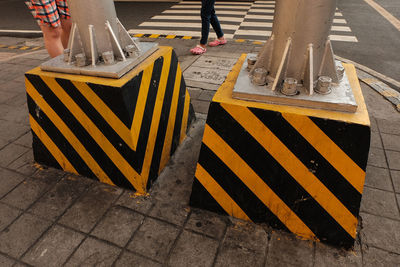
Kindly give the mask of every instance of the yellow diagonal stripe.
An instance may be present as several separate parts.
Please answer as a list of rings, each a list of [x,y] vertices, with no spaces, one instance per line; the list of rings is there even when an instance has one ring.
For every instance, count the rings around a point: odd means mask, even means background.
[[[316,239],[315,235],[289,207],[276,195],[272,189],[267,186],[264,182],[251,168],[216,132],[206,124],[203,140],[203,143],[213,151],[235,174],[277,217],[289,230],[296,234],[305,238]]]
[[[86,164],[91,170],[99,179],[103,183],[113,184],[107,175],[88,152],[78,139],[63,121],[56,113],[47,103],[28,80],[26,80],[26,88],[27,92],[30,96],[40,108],[64,136]]]
[[[176,114],[179,97],[180,86],[181,84],[182,73],[179,64],[178,66],[175,81],[173,94],[169,116],[166,134],[162,152],[161,160],[160,163],[159,172],[164,168],[168,161],[170,157],[170,153],[171,149],[173,132],[175,124]]]
[[[107,155],[110,159],[128,180],[137,191],[137,192],[141,194],[145,193],[145,188],[142,187],[141,177],[115,148],[110,142],[90,119],[80,108],[74,101],[55,80],[56,79],[44,76],[41,76],[42,79],[47,85],[50,89],[67,108],[79,122],[102,149]]]
[[[180,142],[182,142],[186,136],[187,125],[188,121],[189,110],[190,102],[190,98],[189,94],[187,90],[184,91],[186,91],[185,96],[184,108],[182,117],[182,121],[180,135]]]
[[[30,48],[29,46],[24,46],[19,48],[21,50],[26,50]]]
[[[134,140],[134,145],[136,149],[137,145],[137,144],[139,136],[146,104],[153,70],[154,66],[154,62],[144,69],[142,77],[141,84],[139,90],[138,98],[132,123],[131,128],[131,130],[132,136]]]
[[[152,34],[147,38],[158,38],[160,35],[161,34]]]
[[[197,167],[195,176],[197,179],[225,211],[230,215],[244,220],[251,221],[249,217],[245,213],[237,204],[224,190],[209,174],[199,163]]]
[[[161,114],[164,98],[171,62],[172,50],[165,54],[164,59],[160,80],[153,113],[149,135],[148,143],[147,144],[145,158],[143,163],[142,174],[143,177],[147,177],[141,182],[144,182],[143,186],[146,187],[147,183],[147,179],[150,171],[151,163],[153,156],[154,149],[157,137],[158,128],[160,120]]]
[[[31,115],[29,115],[29,119],[31,127],[31,128],[36,135],[54,158],[62,168],[64,171],[73,173],[78,174],[76,170],[65,156],[47,134],[40,126],[36,121]]]
[[[357,223],[358,223],[357,219],[319,180],[313,173],[309,171],[295,155],[249,110],[245,107],[240,108],[225,104],[220,105],[256,139],[281,166],[308,192],[344,229],[351,236],[355,239]]]
[[[168,35],[167,34],[166,39],[173,39],[177,36],[175,35]]]
[[[283,116],[311,145],[351,184],[362,195],[365,177],[365,172],[344,152],[307,116],[301,116],[293,114],[284,113]]]

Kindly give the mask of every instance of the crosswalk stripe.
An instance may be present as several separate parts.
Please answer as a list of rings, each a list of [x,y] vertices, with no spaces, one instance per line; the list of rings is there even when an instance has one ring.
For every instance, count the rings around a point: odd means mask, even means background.
[[[137,34],[144,33],[142,34],[151,33],[156,33],[162,35],[169,35],[188,36],[199,37],[201,36],[201,32],[199,31],[182,31],[170,30],[150,29],[133,29],[128,31],[131,34]],[[225,33],[224,36],[227,38],[233,38],[233,34],[229,34]],[[216,37],[215,33],[214,32],[210,32],[210,38]]]
[[[358,39],[354,36],[335,35],[330,35],[330,39],[333,41],[337,41],[352,42],[358,42]]]
[[[242,6],[224,5],[216,5],[214,6],[216,10],[223,9],[240,9],[247,10],[250,8],[247,6]],[[187,9],[188,7],[189,6],[176,5],[175,6],[171,6],[170,8],[175,9]],[[193,5],[189,7],[192,8],[196,8],[200,9],[201,7],[201,5]]]
[[[180,16],[158,15],[153,17],[152,16],[152,20],[177,20],[194,21],[201,22],[201,18],[198,16]],[[243,18],[237,17],[231,17],[219,16],[218,19],[222,22],[242,22],[243,20]]]
[[[252,2],[223,2],[224,4],[235,5],[247,5],[251,6],[252,4]],[[190,5],[197,4],[200,2],[198,1],[183,1],[178,4],[183,5]],[[214,4],[217,5],[218,5],[218,3]],[[276,1],[272,1],[270,2],[274,2]],[[258,0],[257,2],[259,2]]]
[[[165,14],[196,14],[200,15],[200,10],[166,10],[161,13]],[[246,15],[247,12],[245,11],[232,11],[222,10],[218,12],[218,15],[222,14],[235,15]]]
[[[259,15],[247,14],[245,17],[245,19],[260,19],[269,20],[273,20],[274,16],[272,15]]]
[[[178,22],[145,22],[139,25],[140,26],[162,27],[166,27],[183,28],[201,28],[201,23],[187,23],[183,24]],[[238,29],[240,25],[221,24],[221,27],[226,30],[236,30]]]

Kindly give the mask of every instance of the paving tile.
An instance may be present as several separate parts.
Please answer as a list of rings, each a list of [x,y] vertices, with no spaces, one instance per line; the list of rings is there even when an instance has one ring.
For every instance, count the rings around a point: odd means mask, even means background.
[[[362,255],[360,246],[356,243],[355,248],[356,249],[347,251],[343,249],[338,249],[318,242],[316,243],[315,262],[315,266],[321,267],[340,266],[362,266]]]
[[[4,147],[10,143],[6,140],[4,139],[3,139],[0,138],[0,150]]]
[[[388,160],[389,168],[393,170],[400,170],[400,152],[394,151],[386,151],[386,153]]]
[[[221,267],[224,266],[228,267],[233,266],[255,266],[253,267],[263,266],[265,258],[265,251],[258,250],[260,251],[255,251],[242,246],[233,242],[224,242],[217,256],[216,262],[215,266]]]
[[[361,240],[363,244],[371,245],[375,247],[380,248],[384,250],[400,254],[400,230],[400,221],[398,221],[378,216],[364,213],[360,213],[362,219],[362,223],[363,227],[361,231]]]
[[[16,144],[24,146],[30,148],[32,148],[32,134],[30,130],[29,132],[25,134],[19,138],[15,141],[13,142]]]
[[[110,245],[106,243],[89,237],[90,238],[86,239],[65,265],[66,267],[73,266],[111,266],[118,256],[121,250],[118,248]]]
[[[1,186],[0,187],[0,199],[2,198],[13,189],[27,177],[9,170],[4,169],[0,167]]]
[[[144,216],[140,214],[121,207],[112,207],[108,212],[102,220],[96,227],[91,234],[97,237],[111,242],[121,247],[124,247],[131,237],[132,235],[143,222]]]
[[[43,195],[28,211],[49,220],[53,220],[57,219],[60,215],[64,213],[67,208],[84,192],[85,192],[92,183],[87,179],[79,179],[74,176],[66,176],[48,192]]]
[[[182,226],[186,220],[186,219],[188,215],[188,208],[184,206],[171,204],[171,203],[160,202],[156,202],[154,207],[149,214],[151,216],[156,217],[177,225]]]
[[[378,126],[375,118],[374,117],[370,117],[370,123],[371,131],[375,132],[379,132]]]
[[[390,177],[389,170],[385,168],[380,168],[368,165],[367,168],[365,181],[365,185],[371,187],[389,191],[393,191],[393,189]]]
[[[73,228],[87,233],[94,227],[97,222],[105,213],[108,208],[122,192],[122,190],[118,188],[103,184],[98,183],[93,187],[74,204],[62,217],[58,222]]]
[[[13,141],[17,139],[28,132],[31,128],[27,125],[20,124],[8,121],[2,120],[0,120],[0,123],[2,127],[0,127],[0,138],[9,142]]]
[[[374,166],[377,167],[387,168],[386,160],[384,152],[384,150],[382,149],[375,148],[371,147],[369,152],[368,165]]]
[[[400,135],[387,134],[383,133],[381,134],[385,150],[386,149],[391,150],[400,151]]]
[[[395,195],[394,193],[372,188],[366,187],[363,193],[360,210],[369,213],[377,215],[400,220],[400,214],[397,205]]]
[[[5,81],[7,82],[2,82],[0,85],[0,91],[7,91],[11,93],[19,92],[25,91],[25,87],[23,84],[13,81]]]
[[[391,134],[400,135],[400,122],[395,122],[391,120],[389,120],[377,119],[377,122],[380,132],[383,133]]]
[[[34,266],[61,266],[68,258],[74,251],[74,250],[81,242],[84,238],[84,235],[81,234],[58,225],[55,225],[33,246],[23,258],[23,261]]]
[[[144,214],[147,214],[153,205],[151,199],[146,197],[136,196],[134,192],[126,190],[125,190],[121,197],[120,197],[116,203],[118,205],[124,206]]]
[[[15,208],[13,208],[9,206],[2,203],[0,203],[0,232],[4,229],[16,218],[21,214],[21,211]]]
[[[202,90],[201,89],[193,88],[188,88],[189,96],[190,94],[191,99],[198,99],[198,98],[202,92]]]
[[[38,180],[30,178],[28,178],[6,196],[2,200],[3,202],[15,207],[22,209],[26,209],[38,199],[44,192],[50,188],[49,185]]]
[[[14,170],[25,175],[29,176],[36,172],[37,170],[33,157],[33,152],[30,148],[27,152],[22,155],[17,159],[7,166],[7,168]]]
[[[13,98],[8,101],[7,104],[11,106],[18,107],[22,106],[22,105],[26,106],[27,100],[27,98],[26,93],[24,88],[23,92],[20,93]],[[25,87],[23,86],[22,86],[23,88]]]
[[[193,209],[189,219],[185,227],[188,229],[205,234],[214,238],[221,239],[224,235],[227,224],[228,218],[225,216],[219,216],[213,213],[206,211],[198,209]]]
[[[238,220],[233,220],[233,223],[227,229],[225,240],[226,242],[230,242],[241,246],[248,249],[261,252],[265,251],[266,247],[268,243],[268,237],[264,229],[257,225]]]
[[[67,175],[71,175],[61,170],[37,164],[35,164],[35,165],[38,170],[38,171],[34,173],[31,177],[35,179],[40,180],[46,183],[51,184],[55,184],[65,176]],[[89,178],[80,177],[83,179],[87,179]]]
[[[195,112],[198,113],[207,114],[209,108],[210,102],[206,101],[203,101],[194,99],[194,100],[191,101],[192,104]]]
[[[7,257],[0,254],[0,266],[5,267],[9,267],[14,266],[12,265],[16,262],[15,261]]]
[[[370,146],[373,147],[382,149],[383,147],[381,137],[380,138],[380,133],[378,132],[371,131],[371,142]]]
[[[4,91],[1,90],[0,93],[0,104],[8,103],[6,102],[16,96],[17,93],[16,92]]]
[[[288,233],[278,232],[273,232],[271,237],[270,244],[267,256],[266,266],[290,265],[299,266],[312,266],[313,250],[313,244],[309,241],[303,241],[298,239],[293,235]]]
[[[1,111],[0,115],[0,119],[7,121],[9,121],[21,124],[29,125],[29,118],[28,114],[29,114],[27,105],[12,106],[8,105],[0,105],[0,111]]]
[[[191,232],[187,231],[183,231],[178,240],[171,254],[168,264],[171,266],[177,267],[182,266],[182,267],[189,266],[197,266],[201,267],[212,266],[218,248],[219,242],[213,239]]]
[[[4,230],[0,235],[0,251],[9,255],[16,258],[20,257],[24,253],[42,234],[50,225],[50,222],[42,220],[33,216],[29,214],[24,214],[14,222],[11,226]]]
[[[216,92],[214,91],[206,90],[202,90],[202,91],[199,97],[197,98],[200,100],[206,101],[210,102],[212,99]]]
[[[400,193],[400,171],[390,170],[392,171],[390,171],[394,186],[395,192]]]
[[[370,248],[363,249],[363,258],[364,266],[367,267],[380,267],[395,266],[399,266],[400,262],[400,254],[397,254],[385,251],[377,248],[372,247],[368,247]]]
[[[122,254],[121,258],[116,261],[115,266],[116,267],[124,267],[128,266],[143,267],[159,267],[163,266],[161,264],[151,260],[145,258],[139,255],[131,253],[131,252],[126,251]]]
[[[143,224],[135,234],[132,240],[128,245],[127,248],[132,251],[148,257],[160,262],[163,262],[166,258],[173,244],[179,233],[179,229],[176,227],[167,223],[150,218],[146,218]]]
[[[11,163],[17,159],[28,151],[29,151],[29,148],[11,143],[2,149],[0,151],[0,166],[6,167]]]

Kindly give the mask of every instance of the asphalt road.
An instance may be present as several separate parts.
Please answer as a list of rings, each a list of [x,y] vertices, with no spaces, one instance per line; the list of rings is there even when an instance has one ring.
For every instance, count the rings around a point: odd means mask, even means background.
[[[346,19],[348,25],[358,40],[358,43],[344,42],[334,42],[333,46],[335,54],[362,64],[394,79],[400,82],[400,31],[394,26],[383,16],[374,9],[363,0],[338,0],[338,7],[343,14],[343,18]],[[130,2],[118,2],[116,5],[117,13],[121,21],[127,29],[136,28],[141,22],[148,21],[152,16],[160,14],[160,13],[176,3],[154,2],[150,3]],[[0,30],[39,30],[39,29],[22,0],[0,0]],[[396,18],[400,19],[400,0],[373,0]]]

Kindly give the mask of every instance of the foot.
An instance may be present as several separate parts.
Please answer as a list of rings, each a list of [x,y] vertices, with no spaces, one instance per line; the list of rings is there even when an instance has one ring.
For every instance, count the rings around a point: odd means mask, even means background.
[[[227,40],[223,38],[224,39],[217,39],[209,43],[208,46],[213,47],[220,45],[223,45],[227,43]]]
[[[197,45],[197,46],[191,49],[190,50],[191,53],[195,55],[200,55],[205,53],[206,52],[206,48],[201,46],[202,45]]]

